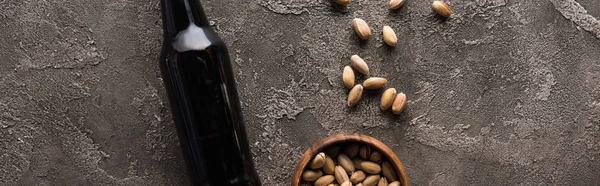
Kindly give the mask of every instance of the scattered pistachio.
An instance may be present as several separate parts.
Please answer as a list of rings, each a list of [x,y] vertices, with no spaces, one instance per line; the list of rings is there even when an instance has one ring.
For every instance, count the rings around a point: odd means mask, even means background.
[[[397,44],[397,39],[398,41],[396,34],[392,28],[388,26],[384,26],[382,31],[383,35],[383,40],[387,45],[392,46],[396,46]]]
[[[447,4],[442,1],[435,1],[432,3],[432,7],[435,12],[440,15],[444,17],[448,17],[451,16],[452,12],[452,11]]]
[[[362,19],[360,18],[354,18],[352,22],[353,27],[357,35],[363,40],[367,40],[370,38],[371,34],[371,30],[367,23]]]
[[[363,90],[363,86],[359,84],[353,87],[349,93],[348,98],[348,99],[347,103],[349,107],[352,107],[356,105],[360,101],[362,94]]]
[[[398,9],[404,5],[406,1],[407,0],[390,0],[389,5],[391,10],[392,9]]]

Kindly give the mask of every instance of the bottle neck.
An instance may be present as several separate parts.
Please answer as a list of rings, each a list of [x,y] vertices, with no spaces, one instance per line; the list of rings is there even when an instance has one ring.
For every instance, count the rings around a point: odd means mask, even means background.
[[[161,0],[162,11],[163,25],[165,39],[170,39],[174,38],[177,34],[179,32],[186,29],[190,24],[194,24],[199,27],[208,27],[210,26],[200,2],[200,0]]]

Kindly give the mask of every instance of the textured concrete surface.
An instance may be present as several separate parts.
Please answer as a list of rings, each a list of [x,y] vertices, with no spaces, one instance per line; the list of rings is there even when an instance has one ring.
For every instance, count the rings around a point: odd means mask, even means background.
[[[310,144],[327,135],[342,132],[361,132],[377,137],[390,146],[402,160],[414,185],[598,185],[600,177],[600,0],[448,0],[455,14],[445,21],[434,16],[429,6],[430,1],[410,0],[400,11],[387,11],[387,1],[354,0],[348,8],[337,7],[328,0],[205,0],[204,4],[211,21],[229,46],[236,74],[252,149],[263,185],[287,185],[297,159]],[[184,166],[158,70],[157,61],[162,35],[158,1],[108,0],[88,1],[66,0],[0,0],[0,185],[183,185],[187,183]],[[388,77],[392,86],[408,95],[408,109],[400,117],[378,110],[378,91],[367,92],[361,103],[354,109],[345,108],[346,91],[341,82],[341,72],[351,54],[359,54],[368,62],[374,75]],[[349,25],[353,17],[364,18],[373,27],[374,37],[368,42],[360,42]],[[380,32],[383,25],[391,25],[399,36],[399,46],[391,49],[382,44]]]

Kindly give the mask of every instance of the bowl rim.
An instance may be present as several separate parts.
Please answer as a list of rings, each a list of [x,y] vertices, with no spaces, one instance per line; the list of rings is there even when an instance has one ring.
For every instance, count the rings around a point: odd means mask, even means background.
[[[377,149],[379,151],[385,156],[387,157],[388,161],[391,161],[394,166],[397,173],[402,186],[409,186],[409,182],[407,173],[405,168],[400,160],[396,154],[386,145],[382,142],[373,137],[365,134],[355,133],[340,133],[338,134],[330,135],[312,144],[312,146],[306,150],[299,160],[294,170],[291,180],[291,186],[299,186],[301,179],[301,174],[309,162],[317,153],[322,152],[326,148],[332,145],[340,143],[355,142],[366,144]]]

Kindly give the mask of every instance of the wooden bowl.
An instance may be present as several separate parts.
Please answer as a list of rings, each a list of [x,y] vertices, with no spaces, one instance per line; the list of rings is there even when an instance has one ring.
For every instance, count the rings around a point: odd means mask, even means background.
[[[362,134],[352,133],[343,133],[326,137],[315,143],[308,149],[306,151],[300,159],[294,171],[291,182],[291,186],[299,186],[301,179],[302,174],[309,162],[315,155],[329,147],[333,145],[344,143],[352,142],[366,144],[371,146],[371,148],[374,148],[383,154],[394,166],[400,182],[402,186],[409,186],[408,176],[404,166],[394,152],[390,148],[380,141],[370,136]]]

